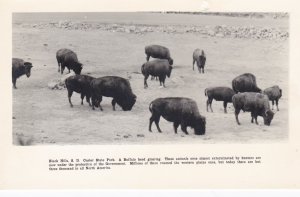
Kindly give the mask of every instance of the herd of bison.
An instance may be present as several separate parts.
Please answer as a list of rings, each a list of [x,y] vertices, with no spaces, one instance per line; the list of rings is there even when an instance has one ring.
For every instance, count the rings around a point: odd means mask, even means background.
[[[83,65],[78,61],[77,54],[71,50],[63,48],[57,51],[56,57],[58,64],[58,72],[63,73],[65,68],[75,71],[75,75],[69,77],[65,80],[65,84],[68,91],[68,100],[72,108],[71,97],[74,91],[81,94],[81,104],[83,104],[84,96],[93,110],[97,107],[102,111],[101,102],[103,96],[113,98],[111,103],[114,111],[116,103],[125,111],[130,111],[136,102],[137,97],[133,92],[128,80],[117,76],[107,76],[96,78],[86,75],[81,75]],[[232,88],[220,86],[218,87],[208,87],[203,91],[208,98],[206,103],[207,111],[212,111],[212,100],[223,101],[224,113],[227,113],[227,103],[233,103],[235,111],[235,118],[238,125],[240,124],[238,117],[241,110],[251,112],[251,122],[258,124],[257,117],[262,115],[265,125],[270,125],[274,116],[273,107],[276,102],[277,111],[279,111],[278,102],[282,95],[282,90],[276,85],[263,90],[256,86],[256,77],[250,73],[245,73],[235,77],[232,81]],[[151,131],[153,121],[157,128],[158,132],[162,132],[159,126],[160,116],[173,123],[175,134],[180,124],[183,132],[188,135],[187,127],[193,128],[196,135],[205,135],[206,126],[206,118],[200,114],[196,103],[192,98],[178,97],[167,97],[165,98],[158,98],[154,100],[149,104],[149,108],[151,115],[149,125],[149,131]],[[145,47],[146,61],[141,67],[141,71],[144,76],[144,88],[148,87],[147,80],[151,75],[151,80],[158,79],[161,87],[165,87],[165,79],[171,76],[173,61],[168,48],[160,45],[151,45]],[[21,59],[17,58],[12,58],[12,80],[13,86],[16,90],[16,82],[17,78],[25,74],[30,77],[32,65],[30,62],[25,62]],[[195,62],[200,74],[204,72],[206,57],[204,50],[200,49],[196,49],[193,54],[193,71]],[[272,101],[272,109],[271,111],[269,101]],[[149,61],[150,57],[156,59]]]

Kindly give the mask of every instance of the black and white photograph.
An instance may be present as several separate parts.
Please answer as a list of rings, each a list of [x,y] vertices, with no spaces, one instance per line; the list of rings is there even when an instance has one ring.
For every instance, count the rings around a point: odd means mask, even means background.
[[[16,146],[60,145],[142,145],[165,144],[252,144],[287,143],[289,139],[289,66],[290,13],[286,12],[190,12],[167,10],[163,11],[111,12],[12,12],[12,144]]]

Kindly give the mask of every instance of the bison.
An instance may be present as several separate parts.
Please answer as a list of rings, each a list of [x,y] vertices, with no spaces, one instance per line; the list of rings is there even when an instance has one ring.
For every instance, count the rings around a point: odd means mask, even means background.
[[[274,101],[276,101],[277,112],[278,110],[279,112],[278,104],[278,100],[281,98],[282,94],[282,90],[278,87],[280,86],[276,85],[265,89],[263,92],[263,93],[267,95],[270,101],[272,101],[272,111],[274,106]]]
[[[236,93],[241,92],[261,92],[261,89],[257,87],[256,81],[256,77],[252,74],[250,73],[246,73],[241,75],[233,79],[232,83],[232,87],[233,89]]]
[[[141,71],[144,76],[144,88],[146,88],[148,87],[147,80],[149,76],[150,75],[154,77],[158,76],[161,87],[162,85],[165,87],[165,82],[166,76],[170,77],[171,73],[173,67],[165,60],[160,60],[156,59],[158,60],[154,60],[144,63],[141,68]]]
[[[85,96],[86,98],[86,100],[89,104],[91,106],[90,100],[91,96],[91,86],[90,84],[93,79],[95,79],[95,78],[90,76],[84,75],[73,75],[75,76],[71,76],[66,79],[65,82],[68,92],[68,98],[70,105],[70,107],[73,107],[73,105],[71,101],[71,97],[74,91],[81,94],[81,105],[83,105],[83,100]]]
[[[202,69],[202,73],[204,73],[204,68],[206,60],[206,56],[203,50],[199,49],[195,49],[195,51],[193,53],[193,71],[194,69],[194,65],[196,61],[197,65],[198,68],[200,74]]]
[[[107,76],[103,77],[97,78],[91,81],[92,99],[92,107],[94,111],[95,107],[99,107],[101,111],[103,110],[100,104],[102,100],[102,96],[108,97],[112,97],[113,98],[112,102],[113,110],[115,110],[115,105],[117,104],[125,111],[130,111],[135,103],[136,101],[136,96],[132,91],[130,84],[128,80],[121,77],[115,76]]]
[[[197,105],[195,101],[189,98],[177,97],[168,97],[166,98],[158,98],[151,102],[149,106],[149,109],[152,114],[150,118],[149,127],[149,131],[152,132],[151,128],[153,121],[154,121],[159,132],[162,132],[159,126],[159,121],[161,116],[168,121],[173,122],[174,130],[177,135],[177,129],[180,124],[182,131],[186,134],[188,134],[187,129],[188,126],[194,129],[194,133],[197,135],[204,135],[205,133],[206,120],[205,117],[200,115]]]
[[[59,50],[58,50],[56,54],[56,58],[58,63],[58,72],[62,71],[61,72],[62,75],[65,68],[66,66],[68,69],[70,74],[70,70],[73,70],[76,74],[80,74],[83,67],[83,65],[78,61],[77,54],[71,50],[69,49],[64,48]],[[61,66],[61,71],[60,69]]]
[[[149,61],[150,56],[154,58],[164,59],[168,60],[169,64],[172,65],[173,65],[173,60],[170,56],[170,52],[169,49],[163,46],[157,45],[150,45],[145,47],[145,54],[147,55],[146,60]]]
[[[232,97],[233,105],[235,109],[235,116],[237,124],[240,125],[240,123],[238,119],[238,115],[240,111],[241,110],[251,112],[251,121],[253,124],[253,119],[255,119],[255,123],[258,124],[257,120],[257,116],[262,116],[264,120],[264,124],[269,126],[274,116],[274,114],[270,109],[269,101],[268,96],[260,93],[250,92],[243,92],[245,93],[240,93],[236,94]]]
[[[16,79],[25,74],[29,78],[31,74],[31,68],[33,67],[31,62],[24,62],[24,60],[22,59],[16,58],[12,58],[12,81],[14,89],[17,89],[16,84]]]
[[[206,107],[208,113],[208,107],[209,105],[212,113],[213,111],[211,105],[214,98],[217,101],[223,101],[224,111],[224,113],[227,113],[227,103],[232,103],[232,97],[235,93],[231,88],[227,87],[212,87],[210,88],[206,88],[205,91],[205,96],[207,96],[208,97]]]

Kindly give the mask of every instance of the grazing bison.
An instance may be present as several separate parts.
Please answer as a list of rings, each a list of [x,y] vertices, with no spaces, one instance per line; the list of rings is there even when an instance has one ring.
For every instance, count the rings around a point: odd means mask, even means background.
[[[168,60],[169,64],[172,65],[173,65],[173,60],[170,56],[170,54],[169,49],[163,46],[157,45],[150,45],[145,47],[145,51],[146,55],[147,55],[146,60],[149,61],[150,56],[154,58],[164,59]]]
[[[68,99],[71,107],[73,107],[73,105],[71,101],[71,97],[73,92],[74,91],[78,93],[81,93],[81,105],[83,105],[83,100],[85,96],[86,98],[86,100],[89,104],[91,106],[90,100],[91,96],[91,86],[90,84],[93,79],[95,79],[95,78],[90,76],[84,75],[73,75],[75,76],[71,76],[66,79],[65,82],[68,92]]]
[[[22,59],[16,58],[12,58],[12,80],[13,86],[16,90],[17,89],[16,84],[17,77],[18,78],[23,75],[26,74],[27,77],[29,78],[31,74],[32,63],[28,62],[24,62],[24,60]]]
[[[236,93],[241,92],[261,92],[261,89],[257,87],[256,81],[256,77],[252,74],[250,73],[246,73],[241,75],[233,79],[232,83],[232,87],[233,89]]]
[[[165,60],[157,60],[150,61],[143,64],[141,68],[141,71],[144,76],[144,88],[146,88],[148,87],[147,80],[149,76],[150,75],[154,77],[158,77],[159,79],[160,85],[164,85],[162,86],[165,87],[165,82],[166,76],[170,77],[172,69],[172,66]]]
[[[63,49],[58,50],[56,54],[56,58],[58,63],[58,72],[60,72],[60,66],[61,68],[61,73],[62,75],[65,68],[66,66],[68,69],[70,74],[70,70],[73,70],[76,74],[80,74],[82,69],[83,68],[81,63],[78,60],[76,53],[68,49],[63,48]]]
[[[282,95],[282,91],[279,87],[279,86],[276,85],[269,88],[267,88],[262,92],[267,95],[270,101],[272,101],[272,111],[274,106],[274,101],[276,101],[277,112],[278,111],[279,111],[278,105],[278,101],[281,97]]]
[[[195,101],[189,98],[177,97],[168,97],[166,98],[158,98],[151,102],[149,106],[149,109],[152,114],[149,125],[149,131],[152,132],[151,128],[153,121],[154,121],[159,132],[162,132],[159,126],[160,115],[161,116],[168,121],[173,122],[174,130],[177,134],[177,129],[180,124],[182,131],[186,134],[188,134],[187,129],[188,126],[194,129],[194,133],[197,135],[205,135],[205,128],[206,122],[205,117],[200,115],[197,105]]]
[[[130,111],[135,103],[136,101],[136,96],[132,91],[129,81],[123,78],[115,76],[107,76],[103,77],[97,78],[91,81],[92,97],[92,108],[95,109],[94,107],[99,107],[101,111],[103,110],[100,104],[102,100],[102,96],[111,97],[113,98],[112,102],[113,110],[115,110],[115,107],[116,103],[125,111]]]
[[[257,125],[258,124],[257,120],[257,116],[262,116],[264,120],[264,124],[269,126],[270,125],[273,118],[274,114],[270,109],[269,101],[268,96],[265,95],[260,93],[248,92],[244,92],[246,93],[240,93],[236,94],[232,97],[233,105],[235,109],[235,115],[237,124],[240,125],[240,123],[238,119],[238,115],[240,111],[241,110],[251,112],[251,120],[252,124],[254,118]]]
[[[211,105],[214,98],[217,101],[223,101],[224,111],[224,113],[227,113],[227,103],[232,103],[232,97],[235,93],[231,88],[225,87],[212,87],[210,88],[206,88],[205,91],[205,96],[207,96],[208,97],[206,107],[208,113],[208,107],[209,105],[212,113],[213,111]]]
[[[198,68],[200,74],[202,69],[202,73],[204,73],[204,68],[206,60],[206,56],[203,50],[198,49],[194,49],[196,50],[193,53],[193,71],[194,69],[194,65],[196,61],[197,65]]]

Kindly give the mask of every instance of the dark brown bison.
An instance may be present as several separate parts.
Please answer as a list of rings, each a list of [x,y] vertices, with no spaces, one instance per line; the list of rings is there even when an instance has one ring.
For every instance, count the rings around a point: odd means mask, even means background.
[[[90,84],[93,79],[95,79],[95,78],[90,76],[84,75],[73,75],[75,76],[71,76],[66,79],[65,82],[68,92],[68,99],[71,107],[73,107],[73,105],[71,101],[71,97],[74,91],[81,94],[81,105],[83,105],[83,100],[85,96],[86,98],[86,100],[89,104],[91,106],[90,100],[91,96],[91,86]]]
[[[95,109],[94,107],[99,107],[101,111],[102,110],[103,110],[100,104],[102,100],[102,96],[108,97],[112,97],[113,98],[112,102],[113,110],[115,110],[115,105],[117,104],[125,111],[130,111],[135,103],[136,101],[136,96],[132,91],[129,81],[123,78],[116,76],[106,76],[104,77],[97,78],[91,81],[92,97],[92,108]]]
[[[194,69],[194,65],[196,61],[197,65],[198,68],[200,74],[202,69],[202,73],[204,73],[204,68],[206,61],[206,56],[203,50],[199,49],[195,49],[195,51],[193,53],[193,71]]]
[[[208,97],[206,107],[208,113],[208,107],[209,105],[212,113],[213,111],[211,105],[214,98],[217,101],[223,101],[224,111],[224,113],[227,113],[227,103],[232,103],[232,97],[235,93],[231,88],[227,87],[212,87],[210,88],[206,88],[205,91],[205,96],[207,96]]]
[[[157,60],[159,59],[151,61],[150,61],[143,64],[141,68],[141,71],[144,76],[144,88],[146,88],[148,87],[147,80],[149,76],[150,75],[154,77],[158,77],[161,86],[165,87],[165,82],[166,76],[170,77],[172,69],[172,66],[165,60]]]
[[[257,125],[258,124],[257,120],[257,116],[262,116],[264,120],[264,124],[269,126],[270,125],[273,118],[274,114],[270,109],[269,101],[268,96],[265,95],[260,93],[250,92],[243,92],[245,93],[240,93],[236,94],[232,97],[233,105],[235,109],[235,115],[237,124],[240,125],[240,123],[238,119],[238,115],[240,111],[241,110],[251,112],[251,120],[252,124],[254,118]]]
[[[147,55],[146,60],[149,61],[150,56],[154,58],[164,59],[168,60],[169,64],[172,65],[173,65],[173,59],[171,58],[169,49],[163,46],[157,45],[150,45],[145,47],[145,51],[146,55]]]
[[[265,89],[263,92],[263,93],[267,95],[270,101],[272,101],[272,111],[274,106],[274,100],[276,103],[277,111],[279,111],[278,104],[278,100],[281,98],[282,94],[282,90],[278,87],[280,86],[276,85]]]
[[[12,58],[12,80],[13,86],[16,90],[17,89],[16,84],[17,77],[18,78],[23,75],[26,74],[27,77],[29,78],[31,74],[32,63],[28,62],[24,62],[24,60],[22,59],[16,58]]]
[[[236,93],[241,92],[261,92],[261,89],[257,87],[256,81],[256,77],[252,74],[250,73],[246,73],[241,75],[233,79],[232,83],[232,87],[233,89]]]
[[[73,70],[76,74],[80,74],[83,67],[83,65],[78,61],[77,54],[71,50],[69,49],[64,48],[59,50],[58,50],[56,54],[56,58],[58,63],[58,72],[62,71],[61,72],[62,75],[65,68],[66,66],[68,69],[70,74],[70,70]],[[61,66],[61,71],[60,69]]]
[[[173,122],[174,130],[177,134],[177,128],[181,125],[182,131],[186,134],[188,134],[187,127],[193,128],[196,135],[205,135],[205,129],[206,121],[205,117],[200,115],[197,105],[195,101],[189,98],[177,97],[169,97],[165,98],[158,98],[151,102],[149,106],[149,109],[152,114],[150,118],[149,127],[149,131],[152,132],[151,127],[154,121],[159,132],[162,132],[159,126],[159,121],[161,116],[168,121]]]

